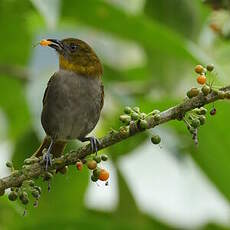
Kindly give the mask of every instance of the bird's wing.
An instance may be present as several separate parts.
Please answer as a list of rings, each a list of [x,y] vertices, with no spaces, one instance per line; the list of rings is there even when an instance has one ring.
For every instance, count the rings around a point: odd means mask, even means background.
[[[52,81],[56,76],[57,78],[57,73],[54,73],[49,80],[47,84],[47,87],[46,87],[42,102],[43,102],[43,106],[46,104],[47,94],[49,87]]]
[[[105,85],[101,84],[101,106],[100,108],[101,110],[104,104],[104,86]]]

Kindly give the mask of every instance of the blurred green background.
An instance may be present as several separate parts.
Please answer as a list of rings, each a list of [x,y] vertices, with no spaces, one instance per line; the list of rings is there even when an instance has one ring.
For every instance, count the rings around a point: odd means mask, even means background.
[[[153,109],[163,110],[182,101],[188,89],[193,86],[197,86],[195,73],[193,69],[195,65],[213,63],[218,74],[215,84],[221,86],[229,84],[230,68],[230,52],[229,33],[230,29],[229,0],[208,0],[206,5],[200,0],[62,0],[0,0],[0,177],[9,174],[5,166],[6,160],[12,160],[16,167],[20,167],[24,159],[33,153],[45,135],[40,125],[40,114],[42,106],[42,98],[48,79],[58,68],[58,58],[54,51],[48,48],[31,47],[43,38],[57,38],[76,37],[87,41],[96,51],[104,66],[105,104],[101,118],[94,133],[99,137],[105,135],[110,129],[119,127],[119,115],[125,105],[138,106],[145,112],[149,112]],[[108,186],[91,184],[86,168],[80,173],[72,166],[66,176],[58,175],[53,179],[51,192],[47,193],[47,184],[39,182],[44,189],[37,209],[30,204],[26,218],[22,216],[24,207],[17,202],[9,202],[6,196],[0,198],[0,229],[123,229],[230,229],[230,160],[229,121],[230,107],[228,102],[216,102],[217,113],[216,117],[207,116],[207,124],[199,130],[199,148],[195,147],[190,135],[183,123],[174,121],[104,150],[110,157],[110,161],[102,165],[112,173]],[[149,138],[152,132],[162,135],[161,147],[151,145]]]

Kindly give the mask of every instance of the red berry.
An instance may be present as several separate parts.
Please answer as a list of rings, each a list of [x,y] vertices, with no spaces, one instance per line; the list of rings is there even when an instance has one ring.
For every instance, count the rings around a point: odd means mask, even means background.
[[[76,164],[77,170],[81,171],[83,168],[83,163],[80,161],[76,162]]]

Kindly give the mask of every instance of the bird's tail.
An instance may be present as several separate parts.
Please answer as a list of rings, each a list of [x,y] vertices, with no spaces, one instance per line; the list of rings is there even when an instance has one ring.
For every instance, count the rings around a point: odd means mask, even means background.
[[[61,156],[65,148],[66,144],[66,142],[62,141],[55,141],[53,145],[51,150],[51,154],[52,154],[54,158],[59,157]],[[51,143],[51,139],[50,138],[46,136],[43,141],[39,147],[33,155],[33,156],[38,157],[43,155],[43,151],[45,148],[48,149]]]

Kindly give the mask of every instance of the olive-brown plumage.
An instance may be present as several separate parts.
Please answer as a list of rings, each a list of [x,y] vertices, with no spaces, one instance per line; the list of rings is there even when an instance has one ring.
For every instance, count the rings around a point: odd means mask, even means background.
[[[70,38],[61,41],[52,39],[47,39],[52,42],[49,46],[55,49],[59,55],[59,69],[49,80],[43,99],[43,108],[41,118],[42,125],[47,135],[42,144],[35,154],[37,156],[41,155],[43,149],[49,146],[48,153],[51,153],[55,156],[60,156],[63,150],[67,140],[78,139],[83,141],[90,140],[93,147],[96,143],[94,139],[86,138],[87,134],[91,132],[95,127],[99,119],[101,110],[103,106],[103,99],[104,95],[103,86],[101,79],[102,71],[102,67],[99,58],[88,44],[78,39]],[[46,160],[50,162],[49,155]]]

